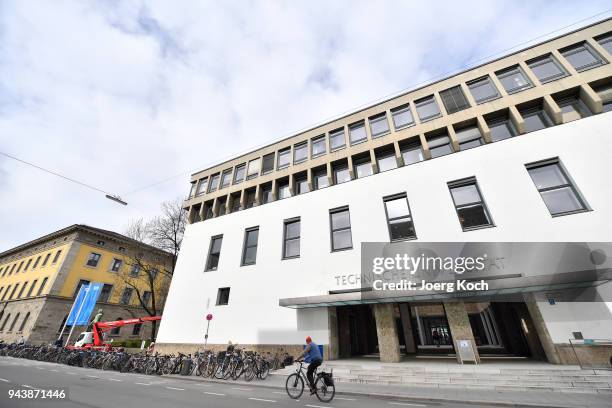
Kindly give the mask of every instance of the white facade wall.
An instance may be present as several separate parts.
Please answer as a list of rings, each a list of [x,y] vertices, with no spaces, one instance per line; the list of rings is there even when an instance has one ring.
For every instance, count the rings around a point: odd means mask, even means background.
[[[327,310],[323,308],[297,310],[279,307],[278,299],[327,294],[329,290],[348,289],[337,284],[336,275],[360,274],[360,242],[389,241],[382,197],[406,191],[419,241],[612,241],[612,114],[606,113],[416,164],[198,223],[188,226],[167,301],[157,341],[161,343],[203,343],[206,324],[204,316],[208,313],[215,315],[210,328],[209,343],[218,344],[231,340],[243,344],[302,344],[307,334],[323,345],[328,342]],[[552,218],[525,168],[525,164],[558,156],[592,211]],[[573,331],[582,331],[586,338],[612,338],[611,304],[541,304],[541,309],[554,342],[567,342]],[[461,229],[446,182],[475,176],[496,227],[465,232]],[[349,205],[354,249],[340,252],[330,252],[329,209]],[[301,216],[301,255],[299,259],[281,260],[284,219]],[[259,242],[256,265],[240,267],[245,228],[259,226]],[[224,234],[218,271],[204,272],[211,236]],[[219,287],[231,287],[229,306],[214,306]]]

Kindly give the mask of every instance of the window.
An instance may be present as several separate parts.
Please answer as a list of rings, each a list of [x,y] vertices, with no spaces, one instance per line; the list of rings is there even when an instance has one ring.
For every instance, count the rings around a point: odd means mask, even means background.
[[[213,237],[212,236],[211,240],[208,257],[206,265],[205,271],[210,271],[217,270],[219,262],[222,243],[222,235],[219,236]]]
[[[225,196],[223,197],[218,198],[218,216],[222,216],[226,214],[227,212],[227,199]]]
[[[327,174],[327,170],[326,165],[325,167],[321,167],[313,170],[313,186],[314,190],[318,190],[329,186],[329,180]]]
[[[15,263],[14,265],[13,263],[11,270],[9,274],[10,275],[14,272],[16,267],[17,267],[17,263]]]
[[[158,275],[159,274],[159,270],[156,268],[150,268],[148,271],[148,276],[149,274],[150,279],[154,281]]]
[[[330,150],[333,151],[338,150],[344,147],[345,147],[345,139],[344,130],[345,129],[341,128],[334,131],[330,132]]]
[[[262,199],[261,197],[263,204],[265,204],[273,201],[272,186],[271,182],[262,187],[262,193],[261,191]]]
[[[508,94],[516,93],[521,91],[532,87],[532,85],[520,67],[517,65],[508,69],[496,72],[498,78],[504,87]]]
[[[474,125],[465,127],[456,130],[456,137],[458,141],[460,150],[465,150],[482,145],[484,142],[478,126]]]
[[[24,292],[27,286],[28,282],[26,280],[22,286],[17,297],[18,299],[21,298],[22,298]]]
[[[451,194],[460,223],[464,231],[483,227],[492,226],[492,222],[485,204],[483,200],[476,182],[475,178],[466,179],[448,183]]]
[[[372,174],[372,167],[370,159],[368,154],[368,157],[364,157],[353,160],[354,172],[356,178],[360,178],[368,176]]]
[[[349,211],[348,207],[341,207],[341,208],[330,210],[331,243],[332,251],[335,251],[348,249],[352,249],[352,237]]]
[[[245,192],[246,197],[245,198],[245,208],[251,208],[255,206],[256,200],[256,190],[254,189],[250,189]]]
[[[553,125],[552,121],[544,110],[541,106],[537,106],[529,109],[525,109],[520,111],[520,113],[524,119],[525,131],[527,132],[531,132],[535,131],[549,127]]]
[[[78,283],[74,291],[73,296],[74,297],[76,298],[82,286],[90,284],[90,281],[81,279]]]
[[[213,218],[213,201],[209,201],[205,203],[204,204],[204,219],[208,219]]]
[[[567,76],[567,74],[560,64],[556,60],[552,55],[548,55],[527,62],[527,64],[537,77],[542,84],[559,79],[563,77]]]
[[[412,164],[417,163],[424,160],[423,150],[420,142],[413,142],[400,146],[400,150],[404,164],[404,165],[408,165]]]
[[[130,304],[131,299],[133,292],[133,288],[125,287],[121,296],[120,302],[122,305],[126,305]]]
[[[390,149],[385,149],[375,152],[375,154],[377,163],[378,171],[381,172],[397,168],[397,162],[394,150]]]
[[[13,298],[17,290],[20,286],[20,285],[18,282],[14,287],[10,295],[8,300],[14,299]]]
[[[303,194],[309,192],[309,188],[307,179],[306,174],[302,174],[302,175],[295,176],[294,181],[295,185],[294,190],[297,195]]]
[[[365,127],[365,123],[362,121],[358,123],[349,126],[349,137],[351,145],[357,144],[363,142],[367,140],[367,135]]]
[[[326,144],[325,135],[321,135],[311,140],[311,154],[313,158],[322,155],[326,153]]]
[[[585,105],[579,97],[575,96],[569,96],[556,101],[561,110],[562,114],[563,122],[566,123],[575,120],[591,116],[591,113],[587,106]]]
[[[27,297],[30,297],[32,294],[37,282],[37,280],[34,280],[31,285],[27,294]]]
[[[333,170],[334,185],[335,184],[340,184],[351,180],[351,178],[348,166],[346,163],[339,163],[337,164],[332,166]]]
[[[132,335],[135,336],[139,335],[142,327],[142,323],[138,323],[140,324],[135,324],[132,329]]]
[[[584,42],[561,50],[562,54],[575,69],[580,72],[606,64],[606,62],[588,43]]]
[[[114,272],[118,272],[120,269],[122,265],[122,260],[115,258],[113,258],[113,260],[111,264],[111,271]]]
[[[390,238],[391,241],[403,240],[416,238],[415,231],[406,194],[402,194],[384,198],[383,200],[385,207],[386,215]]]
[[[496,87],[492,81],[489,76],[486,76],[467,83],[469,89],[476,102],[479,104],[498,98],[500,96],[498,91]]]
[[[2,324],[1,328],[0,326],[0,331],[3,331],[11,315],[12,314],[8,313],[5,318],[3,323]]]
[[[104,284],[101,290],[98,300],[98,302],[106,303],[109,302],[110,296],[112,291],[113,285],[109,284]]]
[[[294,146],[294,164],[300,163],[305,161],[308,157],[308,147],[307,142],[303,142]]]
[[[274,170],[275,156],[275,152],[264,155],[262,159],[262,174],[267,174],[273,171]]]
[[[189,199],[190,198],[194,197],[196,188],[196,181],[192,181],[191,184],[189,195]]]
[[[150,291],[144,291],[142,298],[142,303],[146,306],[148,307],[151,300],[152,292]]]
[[[487,124],[490,130],[490,136],[492,141],[495,142],[516,136],[518,133],[515,128],[513,124],[506,114],[487,119]]]
[[[598,94],[602,100],[603,104],[603,112],[607,112],[612,111],[612,83],[607,83],[593,88]]]
[[[30,316],[30,312],[28,312],[24,318],[19,328],[19,331],[22,332],[23,332],[24,329]]]
[[[369,122],[372,138],[380,137],[384,135],[389,133],[389,123],[388,123],[386,114],[384,112],[380,114],[369,118]]]
[[[563,215],[588,210],[585,203],[562,167],[558,159],[554,159],[526,165],[527,170],[550,213],[554,216]]]
[[[54,264],[58,262],[56,261],[58,261],[61,254],[62,250],[58,250],[56,253],[52,262]]]
[[[16,272],[17,273],[19,273],[24,263],[24,261],[20,261],[22,262],[20,263],[18,268]]]
[[[97,267],[98,264],[100,260],[101,256],[100,254],[91,252],[86,263],[87,266],[92,267]]]
[[[290,164],[290,156],[291,150],[290,148],[286,148],[278,151],[277,168],[277,169],[281,169],[289,166]]]
[[[246,164],[242,163],[244,164],[237,165],[234,172],[234,184],[237,184],[243,181],[245,176]]]
[[[408,104],[392,109],[391,112],[395,129],[397,130],[414,125],[415,124],[411,109],[409,104]]]
[[[141,268],[140,265],[136,264],[133,264],[130,270],[129,276],[132,277],[138,277],[140,273]]]
[[[40,296],[42,293],[45,287],[48,280],[48,277],[45,277],[42,282],[38,290],[37,295],[38,296]]]
[[[452,153],[453,151],[450,138],[446,135],[442,135],[444,136],[439,136],[428,139],[428,143],[430,151],[431,157],[432,159]]]
[[[232,169],[227,169],[223,171],[221,178],[221,184],[220,188],[224,188],[229,186],[230,185]]]
[[[300,217],[293,219],[284,221],[283,251],[283,259],[296,258],[300,256],[300,228],[301,230]]]
[[[197,196],[204,194],[206,191],[207,186],[208,182],[208,178],[203,178],[199,180],[197,189],[196,193],[196,197]]]
[[[209,193],[214,191],[218,188],[220,175],[218,173],[216,174],[211,176],[210,179],[209,183],[208,190]]]
[[[440,112],[437,104],[433,95],[426,97],[421,99],[415,102],[417,113],[421,121],[426,121],[440,116]]]
[[[231,203],[230,212],[232,213],[240,211],[240,193],[233,193],[235,194],[231,194]]]
[[[289,186],[289,182],[288,178],[285,178],[285,179],[277,181],[277,199],[279,200],[291,197],[291,192]]]
[[[256,263],[259,227],[256,227],[245,230],[245,236],[243,252],[242,261],[242,265],[252,265]]]
[[[42,264],[42,267],[46,266],[46,265],[48,262],[51,255],[51,253],[50,253],[46,254],[46,255]]]
[[[121,327],[119,326],[114,328],[110,331],[111,336],[112,335],[119,335]],[[119,321],[124,319],[122,317],[119,317],[115,320]]]
[[[10,290],[11,286],[12,285],[8,285],[5,291],[3,296],[2,297],[2,301],[4,301],[8,294]]]
[[[612,32],[603,35],[596,38],[597,42],[608,52],[608,54],[612,55]]]
[[[229,301],[230,290],[229,286],[224,288],[219,288],[218,291],[216,305],[228,305]]]
[[[20,315],[20,313],[17,313],[14,318],[9,328],[9,332],[12,331],[13,331],[14,327],[15,326],[18,319]]]
[[[469,108],[470,106],[461,88],[458,84],[457,86],[450,88],[440,92],[440,96],[448,114],[451,114]]]
[[[259,158],[251,160],[248,162],[247,171],[247,180],[253,179],[254,178],[258,176],[260,171],[260,163],[261,163]]]

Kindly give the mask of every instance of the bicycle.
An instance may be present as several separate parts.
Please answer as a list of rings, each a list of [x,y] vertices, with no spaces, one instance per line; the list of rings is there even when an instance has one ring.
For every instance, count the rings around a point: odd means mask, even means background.
[[[290,398],[297,399],[302,396],[304,389],[304,384],[307,383],[310,391],[315,393],[318,399],[322,402],[329,402],[335,397],[335,385],[333,379],[333,373],[319,372],[315,372],[315,378],[314,391],[312,388],[306,376],[303,360],[297,360],[296,363],[299,363],[299,367],[297,368],[295,373],[288,375],[286,382],[286,391]]]

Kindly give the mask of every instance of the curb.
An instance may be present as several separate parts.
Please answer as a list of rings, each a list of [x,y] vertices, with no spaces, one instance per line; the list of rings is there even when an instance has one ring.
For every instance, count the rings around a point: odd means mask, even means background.
[[[372,392],[342,391],[337,390],[335,395],[356,396],[364,396],[382,399],[405,400],[416,403],[421,402],[446,403],[462,403],[486,406],[501,406],[519,408],[576,408],[581,407],[588,408],[590,405],[575,406],[577,405],[551,405],[535,403],[518,403],[502,401],[482,400],[465,400],[450,398],[434,398],[416,397],[404,394],[389,394]],[[199,378],[196,376],[184,376],[173,374],[175,375],[163,375],[160,377],[182,379],[195,382],[203,382],[219,384],[229,384],[250,385],[255,387],[284,390],[284,387],[270,384],[263,384],[260,382],[232,381],[204,378]]]

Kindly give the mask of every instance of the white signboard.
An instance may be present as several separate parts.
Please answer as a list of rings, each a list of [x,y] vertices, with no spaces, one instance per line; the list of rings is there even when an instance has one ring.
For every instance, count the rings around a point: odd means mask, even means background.
[[[476,364],[478,363],[478,359],[476,356],[475,346],[473,340],[456,340],[455,343],[456,352],[460,362],[462,364],[465,362],[473,362]]]

